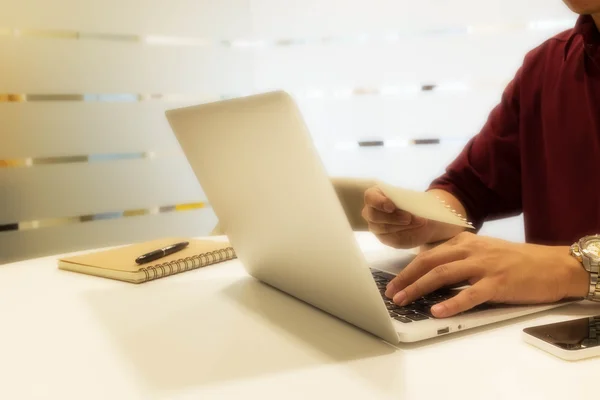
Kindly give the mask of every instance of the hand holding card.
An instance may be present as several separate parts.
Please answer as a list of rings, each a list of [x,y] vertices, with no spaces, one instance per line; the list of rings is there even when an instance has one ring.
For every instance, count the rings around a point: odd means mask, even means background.
[[[465,217],[459,214],[446,205],[432,193],[411,190],[398,187],[380,181],[376,183],[385,196],[391,200],[397,208],[416,216],[439,222],[455,225],[471,229],[474,229],[473,224],[467,221]]]

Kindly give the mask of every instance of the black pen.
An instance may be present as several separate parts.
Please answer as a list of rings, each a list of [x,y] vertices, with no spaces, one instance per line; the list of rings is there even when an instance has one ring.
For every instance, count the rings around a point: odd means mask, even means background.
[[[153,251],[145,254],[137,258],[135,261],[138,264],[142,264],[150,262],[166,256],[182,250],[188,246],[189,242],[181,242],[159,249]]]

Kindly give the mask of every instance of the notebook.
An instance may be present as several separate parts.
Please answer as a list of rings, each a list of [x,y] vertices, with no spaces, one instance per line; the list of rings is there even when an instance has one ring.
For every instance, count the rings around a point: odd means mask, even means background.
[[[59,259],[58,264],[58,269],[138,284],[219,263],[236,258],[236,253],[229,243],[209,240],[204,240],[173,238],[164,238],[145,242]],[[185,240],[190,243],[185,249],[149,263],[139,265],[135,262],[136,258],[151,251],[171,245]]]
[[[475,227],[465,217],[459,214],[448,205],[444,204],[443,200],[429,192],[417,191],[406,189],[391,185],[378,180],[377,185],[387,198],[388,198],[400,209],[422,218],[473,229]]]

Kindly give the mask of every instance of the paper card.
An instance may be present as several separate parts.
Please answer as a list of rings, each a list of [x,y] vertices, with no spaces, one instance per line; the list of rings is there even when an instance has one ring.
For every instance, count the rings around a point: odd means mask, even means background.
[[[378,181],[377,185],[388,198],[400,209],[408,212],[416,216],[436,221],[473,229],[473,225],[448,207],[432,193],[406,189],[390,185],[384,182]]]

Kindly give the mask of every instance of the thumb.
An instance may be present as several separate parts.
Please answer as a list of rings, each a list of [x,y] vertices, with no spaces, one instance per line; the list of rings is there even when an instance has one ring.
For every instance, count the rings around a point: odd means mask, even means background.
[[[393,202],[383,194],[383,192],[379,188],[375,187],[367,190],[365,194],[365,204],[380,211],[388,213],[393,213],[397,209]]]

